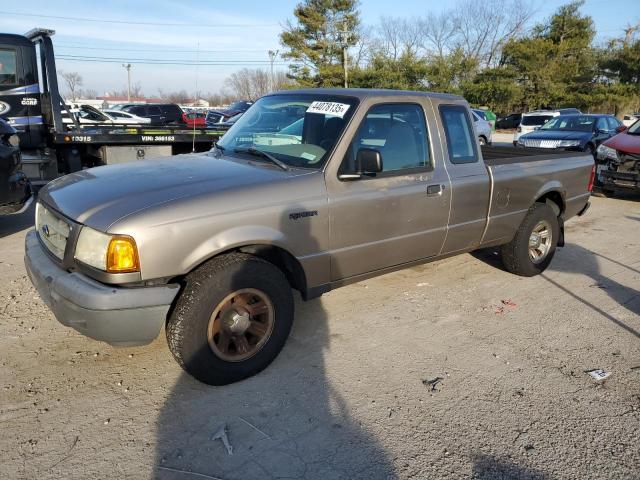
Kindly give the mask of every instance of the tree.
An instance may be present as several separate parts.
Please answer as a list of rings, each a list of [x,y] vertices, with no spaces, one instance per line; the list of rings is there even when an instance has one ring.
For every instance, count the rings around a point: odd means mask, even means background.
[[[66,83],[70,94],[71,100],[75,102],[77,97],[78,89],[80,87],[83,85],[83,80],[81,75],[76,72],[66,72],[60,71],[60,75]]]
[[[462,47],[465,56],[475,59],[480,67],[486,67],[493,66],[497,61],[503,46],[509,41],[514,39],[524,32],[527,24],[535,12],[531,3],[523,0],[512,0],[508,2],[501,0],[461,0],[456,6],[451,14],[457,45]]]
[[[297,23],[287,22],[285,29],[280,36],[282,45],[287,49],[282,56],[293,61],[289,68],[291,77],[301,86],[332,87],[345,85],[348,58],[346,54],[349,48],[355,46],[358,40],[359,14],[356,0],[304,0],[293,9]]]
[[[272,81],[274,91],[290,88],[291,83],[284,72],[278,71],[274,73],[274,78],[272,79],[269,71],[265,69],[252,69],[245,68],[233,73],[225,80],[225,84],[234,94],[238,98],[246,100],[255,100],[271,91]]]

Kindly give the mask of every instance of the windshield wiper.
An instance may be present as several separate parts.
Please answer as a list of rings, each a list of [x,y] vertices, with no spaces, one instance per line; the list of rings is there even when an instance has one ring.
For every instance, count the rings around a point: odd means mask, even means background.
[[[245,149],[241,148],[237,148],[233,151],[236,153],[246,153],[268,159],[282,169],[289,172],[290,168],[285,163],[278,159],[274,156],[264,151],[257,149],[253,147],[250,147]]]

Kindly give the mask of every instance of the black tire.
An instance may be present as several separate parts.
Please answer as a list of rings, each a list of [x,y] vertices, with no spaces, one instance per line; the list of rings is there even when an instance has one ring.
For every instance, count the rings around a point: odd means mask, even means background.
[[[176,360],[186,372],[202,382],[211,385],[223,385],[235,382],[254,375],[266,368],[276,357],[283,347],[290,332],[294,316],[293,295],[289,284],[283,273],[272,264],[255,256],[239,253],[233,253],[217,257],[202,265],[186,277],[186,285],[181,293],[166,325],[166,334],[169,348]],[[238,290],[247,288],[260,290],[268,297],[273,306],[274,313],[273,328],[266,342],[253,356],[241,361],[227,361],[220,358],[210,347],[207,334],[210,318],[216,307],[230,294]]]
[[[487,145],[487,140],[484,136],[480,136],[479,139],[479,143],[482,147],[483,146]]]
[[[537,275],[543,272],[551,262],[555,253],[560,233],[559,223],[554,211],[549,205],[542,203],[535,203],[529,210],[511,242],[501,246],[501,255],[503,264],[508,271],[517,275],[529,277]],[[530,258],[529,251],[529,241],[532,234],[533,230],[541,221],[546,221],[551,228],[551,237],[550,248],[544,257],[537,263]]]
[[[588,153],[594,157],[595,160],[596,156],[596,151],[595,147],[591,144],[587,144],[584,150],[586,154],[587,153]]]

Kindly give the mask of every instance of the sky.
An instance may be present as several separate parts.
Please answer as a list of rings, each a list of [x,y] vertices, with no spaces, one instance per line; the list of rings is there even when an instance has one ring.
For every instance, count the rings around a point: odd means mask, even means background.
[[[108,1],[32,0],[24,3],[4,2],[0,5],[0,32],[23,34],[36,26],[56,30],[53,40],[59,70],[79,72],[85,82],[83,88],[96,90],[100,94],[110,90],[126,88],[127,77],[122,63],[131,63],[132,83],[140,82],[144,93],[150,96],[157,95],[160,88],[164,91],[217,92],[223,88],[225,78],[240,68],[269,68],[268,50],[282,50],[278,37],[286,21],[293,18],[292,12],[299,0],[237,0],[224,2],[203,0],[112,0]],[[620,35],[626,25],[640,23],[640,0],[587,0],[581,11],[593,17],[597,31],[597,42]],[[440,11],[454,2],[435,0],[360,0],[361,19],[364,24],[376,25],[382,16],[414,17]],[[565,0],[530,0],[536,10],[534,22],[547,19]],[[85,61],[82,56],[109,58],[109,62]],[[278,58],[274,68],[286,70],[286,62]],[[176,64],[195,61],[209,63],[197,66]],[[171,65],[152,65],[150,61],[175,63]]]

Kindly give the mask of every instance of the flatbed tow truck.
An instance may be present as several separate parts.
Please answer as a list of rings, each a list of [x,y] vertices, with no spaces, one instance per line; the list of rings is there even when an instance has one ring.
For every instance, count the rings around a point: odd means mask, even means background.
[[[157,126],[151,127],[142,125],[82,124],[71,114],[72,123],[63,123],[63,115],[71,112],[59,92],[53,44],[51,38],[55,31],[46,29],[34,29],[22,35],[0,33],[0,117],[8,122],[18,132],[22,169],[32,184],[36,188],[61,175],[100,165],[126,162],[149,158],[209,150],[213,144],[224,132],[225,128],[191,128],[184,125]]]

